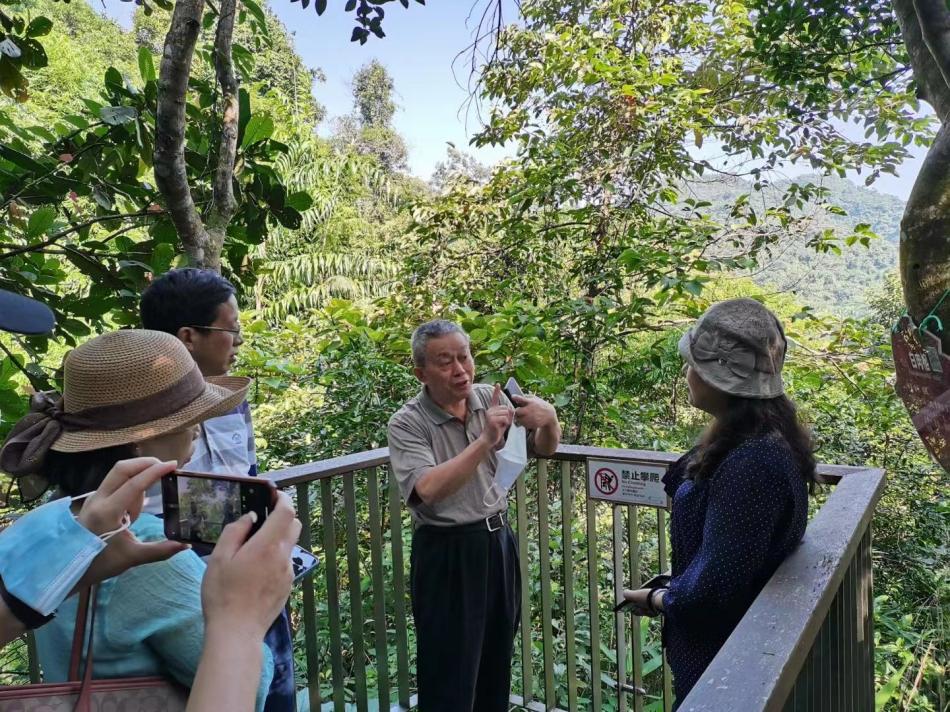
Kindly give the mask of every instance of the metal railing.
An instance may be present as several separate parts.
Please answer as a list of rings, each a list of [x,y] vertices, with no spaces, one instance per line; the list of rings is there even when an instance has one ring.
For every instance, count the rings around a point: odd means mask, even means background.
[[[598,502],[585,496],[586,459],[620,459],[644,464],[668,465],[679,456],[671,453],[562,445],[551,460],[540,460],[519,480],[508,511],[519,541],[523,596],[513,675],[512,704],[531,710],[627,710],[653,712],[672,709],[671,677],[660,646],[658,622],[611,612],[620,592],[669,567],[665,510]],[[301,544],[314,550],[323,565],[303,583],[301,614],[310,710],[406,710],[414,708],[414,637],[407,588],[411,524],[396,487],[390,487],[387,449],[377,449],[267,473],[281,488],[296,487],[299,518],[305,523]],[[744,710],[787,709],[869,709],[860,706],[808,705],[797,700],[866,699],[867,686],[873,686],[873,635],[864,627],[871,616],[869,522],[883,482],[883,472],[838,466],[820,466],[821,480],[832,485],[843,479],[808,528],[803,546],[781,567],[730,638],[703,680],[729,672],[732,690],[757,690],[756,695],[730,698],[719,684],[700,683],[684,703],[683,710]],[[855,682],[847,689],[823,676],[832,661]],[[792,590],[802,595],[792,616],[784,618],[781,610]],[[772,628],[763,622],[767,601],[772,601]],[[743,666],[732,665],[727,656],[743,653]]]

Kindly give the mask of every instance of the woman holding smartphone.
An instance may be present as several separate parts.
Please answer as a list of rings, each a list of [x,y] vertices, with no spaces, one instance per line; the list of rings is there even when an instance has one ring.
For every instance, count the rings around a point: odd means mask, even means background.
[[[0,468],[17,478],[22,494],[38,497],[51,485],[59,496],[79,497],[97,489],[117,461],[135,457],[151,457],[185,464],[192,452],[197,423],[229,411],[244,400],[250,379],[234,377],[204,378],[185,347],[173,335],[143,330],[124,330],[95,337],[68,354],[64,362],[64,391],[62,397],[44,392],[33,397],[31,412],[15,425],[0,452]],[[165,561],[133,568],[100,584],[96,604],[93,674],[95,678],[167,675],[190,687],[198,667],[204,636],[200,590],[206,566],[192,551],[184,551]],[[66,679],[78,601],[73,597],[63,603],[54,619],[36,632],[37,647],[47,683]],[[141,514],[129,529],[142,542],[163,540],[163,522],[151,514]],[[261,675],[257,689],[257,709],[261,709],[274,673],[271,650],[261,645]]]
[[[663,481],[672,501],[670,520],[672,575],[666,586],[624,592],[637,615],[664,615],[663,639],[673,677],[677,705],[681,704],[780,563],[799,544],[806,527],[809,491],[816,476],[810,435],[799,422],[794,404],[785,396],[781,373],[787,346],[782,326],[770,311],[752,299],[735,299],[713,305],[683,337],[678,346],[685,361],[690,404],[712,415],[712,420],[696,446],[668,469]]]

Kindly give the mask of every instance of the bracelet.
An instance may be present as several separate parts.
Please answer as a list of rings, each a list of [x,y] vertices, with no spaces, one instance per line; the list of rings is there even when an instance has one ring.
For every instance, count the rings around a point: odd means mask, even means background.
[[[27,630],[31,630],[41,627],[54,618],[55,612],[49,615],[45,616],[41,614],[21,601],[7,590],[0,578],[0,596],[12,614],[16,618],[25,626]]]
[[[652,613],[657,614],[661,614],[664,612],[657,607],[655,602],[655,598],[657,594],[663,595],[668,589],[664,587],[652,589],[648,597],[649,607]]]

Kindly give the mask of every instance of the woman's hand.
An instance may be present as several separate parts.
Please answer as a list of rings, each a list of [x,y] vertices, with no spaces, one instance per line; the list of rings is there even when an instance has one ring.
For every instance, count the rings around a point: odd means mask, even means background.
[[[126,514],[133,523],[141,513],[146,491],[164,476],[174,471],[177,466],[175,461],[162,462],[155,458],[141,457],[117,462],[94,493],[86,499],[77,517],[77,521],[94,534],[101,535],[121,528]],[[164,560],[188,548],[186,544],[172,541],[141,542],[127,528],[110,537],[106,548],[101,551],[74,590],[79,590],[122,573],[133,566]]]
[[[293,577],[291,551],[299,536],[302,524],[297,520],[290,498],[286,493],[279,492],[277,503],[262,526],[253,536],[247,538],[257,515],[249,513],[225,527],[208,562],[208,568],[202,584],[202,601],[207,627],[240,631],[260,644],[266,632],[285,605],[290,593]]]
[[[626,590],[622,593],[624,599],[633,603],[632,614],[639,616],[655,617],[662,613],[662,589],[641,588],[634,590]],[[653,602],[656,606],[651,605],[651,597],[653,597]]]
[[[263,637],[285,604],[290,593],[293,576],[290,555],[301,529],[289,496],[280,491],[277,504],[263,525],[253,536],[247,538],[257,515],[247,514],[225,527],[210,558],[202,586],[202,603],[205,621],[205,640],[201,659],[188,701],[187,712],[216,712],[223,709],[232,712],[254,712],[256,687],[261,673]]]

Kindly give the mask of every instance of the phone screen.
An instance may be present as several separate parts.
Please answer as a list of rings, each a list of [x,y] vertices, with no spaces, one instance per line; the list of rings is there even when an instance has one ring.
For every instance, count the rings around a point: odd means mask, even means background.
[[[272,496],[269,482],[263,479],[260,484],[192,476],[179,473],[163,478],[162,486],[165,533],[169,539],[196,543],[215,544],[225,526],[241,517],[244,513],[252,510],[258,512],[258,520],[251,532],[256,531],[266,518]]]

